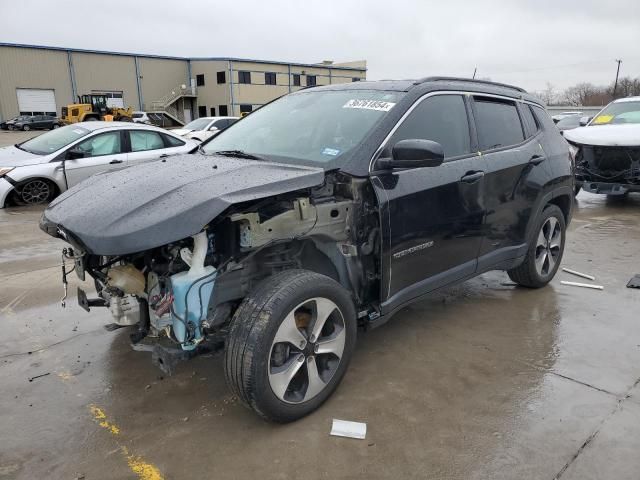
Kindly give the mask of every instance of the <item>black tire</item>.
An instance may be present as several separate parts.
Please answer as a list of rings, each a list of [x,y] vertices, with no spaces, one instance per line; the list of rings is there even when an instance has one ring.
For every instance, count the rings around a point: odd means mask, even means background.
[[[24,206],[29,205],[39,205],[48,203],[55,197],[56,189],[54,183],[48,180],[40,178],[35,178],[24,182],[17,187],[13,192],[14,198],[14,202],[18,205]]]
[[[577,183],[574,187],[574,196],[577,196],[581,190],[582,189],[582,185],[578,185]]]
[[[561,209],[555,205],[547,205],[538,219],[524,262],[516,268],[512,269],[507,272],[511,280],[522,286],[530,288],[541,288],[550,282],[555,275],[560,265],[563,255],[566,237],[566,225],[564,215]],[[541,233],[545,237],[543,228],[553,221],[549,219],[556,219],[561,237],[559,240],[559,246],[554,256],[551,252],[556,250],[548,248],[548,242],[546,250],[538,245]],[[547,271],[540,269],[536,262],[537,259],[541,259],[545,252],[550,258]],[[555,262],[551,266],[551,258]],[[543,259],[542,265],[546,264]]]
[[[30,129],[31,128],[27,125],[24,125],[22,128],[23,131],[29,131]]]
[[[56,123],[54,124],[53,124],[51,128],[52,130],[55,129],[59,128],[60,126],[60,125]]]
[[[331,278],[305,270],[289,270],[275,275],[265,280],[248,295],[234,314],[225,350],[224,367],[227,384],[234,394],[248,407],[267,420],[282,423],[296,420],[314,411],[334,392],[344,375],[355,347],[357,324],[354,305],[349,293]],[[320,343],[320,334],[315,338],[317,349],[313,350],[312,319],[314,313],[308,314],[308,324],[300,330],[298,319],[294,314],[296,331],[305,333],[306,346],[312,350],[307,354],[286,342],[276,342],[276,336],[285,322],[302,305],[315,299],[328,300],[338,307],[329,317],[336,315],[343,320],[344,346],[335,369],[319,391],[305,401],[306,393],[301,400],[292,403],[284,398],[295,380],[289,380],[282,398],[275,394],[271,384],[272,368],[286,368],[284,361],[277,367],[272,362],[276,354],[276,345],[286,345],[287,355],[291,359],[296,355],[301,365],[292,379],[299,375],[297,383],[304,386],[304,379],[307,379],[306,391],[310,389],[309,365],[312,359],[315,372],[321,371],[315,365],[324,365],[317,347]],[[292,360],[287,365],[294,365]]]

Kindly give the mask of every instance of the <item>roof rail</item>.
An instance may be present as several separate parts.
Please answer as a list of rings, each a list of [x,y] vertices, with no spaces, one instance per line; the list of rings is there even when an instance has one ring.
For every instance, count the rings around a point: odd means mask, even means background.
[[[457,77],[435,76],[430,77],[425,77],[415,81],[414,83],[415,85],[427,82],[434,81],[451,81],[464,82],[475,83],[500,87],[512,89],[524,93],[528,93],[523,88],[507,84],[485,80],[472,79],[468,78]]]

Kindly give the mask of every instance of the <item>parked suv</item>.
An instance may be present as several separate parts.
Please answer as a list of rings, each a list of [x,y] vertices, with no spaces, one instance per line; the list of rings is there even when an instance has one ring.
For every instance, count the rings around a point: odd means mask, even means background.
[[[239,121],[203,145],[197,154],[96,176],[56,198],[42,216],[41,229],[72,244],[64,251],[81,279],[88,273],[96,282],[98,298],[88,299],[81,289],[78,296],[82,307],[109,306],[117,324],[137,326],[131,338],[138,350],[151,350],[154,361],[168,371],[177,359],[196,354],[206,345],[225,343],[224,371],[229,387],[240,400],[264,418],[279,422],[293,421],[313,411],[332,394],[345,373],[355,347],[357,326],[366,329],[381,325],[403,307],[434,291],[490,270],[505,270],[519,286],[543,288],[555,275],[563,255],[566,227],[572,215],[573,173],[568,146],[538,100],[518,88],[489,82],[434,77],[416,81],[361,82],[306,89],[280,98]]]

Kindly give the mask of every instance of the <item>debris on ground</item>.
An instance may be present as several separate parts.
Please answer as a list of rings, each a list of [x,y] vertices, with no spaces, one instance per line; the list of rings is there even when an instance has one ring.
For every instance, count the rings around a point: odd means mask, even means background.
[[[366,435],[367,425],[366,423],[355,422],[335,419],[333,419],[332,429],[331,430],[330,435],[344,437],[359,439],[365,439]]]
[[[50,375],[50,372],[48,372],[43,374],[42,374],[34,376],[35,377],[30,377],[29,376],[28,381],[31,382],[36,379]]]
[[[568,273],[590,280],[594,281],[595,280],[595,276],[594,276],[576,271],[568,268],[563,267],[562,270],[567,273]]]
[[[588,284],[576,282],[564,281],[559,282],[564,285],[574,286],[578,287],[602,290],[604,289],[604,287],[600,285]]]
[[[636,274],[630,279],[626,286],[628,287],[626,288],[640,288],[640,274]]]

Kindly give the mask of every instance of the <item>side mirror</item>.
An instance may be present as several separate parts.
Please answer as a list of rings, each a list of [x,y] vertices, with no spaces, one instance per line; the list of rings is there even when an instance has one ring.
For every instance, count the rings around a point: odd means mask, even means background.
[[[74,149],[72,148],[66,152],[65,159],[68,160],[73,160],[83,158],[85,157],[85,152],[82,151],[78,149]]]
[[[585,126],[590,122],[593,117],[591,116],[585,116],[581,117],[579,122],[580,126]]]
[[[441,165],[444,159],[444,152],[442,146],[438,143],[430,140],[414,139],[408,139],[399,141],[392,147],[392,159],[379,159],[377,163],[379,169],[409,169],[427,167],[435,167]]]

